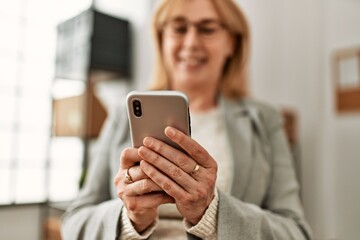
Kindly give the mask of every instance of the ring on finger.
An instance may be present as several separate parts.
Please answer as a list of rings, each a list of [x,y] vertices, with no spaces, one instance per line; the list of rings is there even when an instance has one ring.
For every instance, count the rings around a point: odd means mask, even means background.
[[[199,170],[200,166],[201,165],[197,164],[196,165],[192,171],[191,174],[193,174]]]
[[[130,169],[129,167],[126,171],[125,177],[128,182],[132,183],[133,181],[132,177],[131,176],[129,171]]]

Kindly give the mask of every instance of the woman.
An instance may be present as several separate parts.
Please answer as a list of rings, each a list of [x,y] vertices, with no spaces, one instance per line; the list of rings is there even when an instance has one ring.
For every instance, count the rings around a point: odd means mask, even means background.
[[[299,190],[283,130],[280,115],[270,107],[246,98],[246,75],[249,47],[249,31],[245,17],[232,0],[164,0],[156,12],[153,24],[157,50],[157,64],[155,81],[153,89],[167,89],[183,91],[189,96],[192,122],[192,138],[171,127],[165,128],[165,134],[184,149],[187,154],[178,151],[162,142],[150,137],[144,138],[144,145],[138,149],[130,148],[129,130],[124,109],[106,122],[100,141],[101,148],[94,163],[91,167],[83,190],[64,216],[63,233],[65,239],[168,239],[228,239],[310,239],[311,235],[304,218],[298,195]]]

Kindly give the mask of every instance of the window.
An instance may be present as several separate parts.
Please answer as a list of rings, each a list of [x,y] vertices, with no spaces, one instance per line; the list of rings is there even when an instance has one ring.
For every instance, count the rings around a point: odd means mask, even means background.
[[[51,138],[51,109],[52,101],[51,90],[54,76],[56,40],[56,27],[58,23],[86,9],[91,3],[87,0],[78,1],[42,0],[14,0],[10,1],[0,0],[0,30],[3,34],[0,39],[0,189],[0,204],[7,204],[52,201],[63,201],[72,199],[77,193],[77,185],[80,176],[83,147],[80,139],[72,138]]]

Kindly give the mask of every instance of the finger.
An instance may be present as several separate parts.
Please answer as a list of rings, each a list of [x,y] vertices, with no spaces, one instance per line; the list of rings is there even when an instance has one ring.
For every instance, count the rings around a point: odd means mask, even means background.
[[[162,173],[152,165],[144,160],[140,161],[140,165],[144,172],[159,186],[164,190],[167,194],[175,199],[184,199],[190,193],[188,193],[181,187],[173,181],[168,177]]]
[[[180,151],[170,146],[163,142],[151,137],[146,137],[143,141],[144,146],[145,146],[154,151],[158,153],[175,164],[183,170],[188,173],[191,173],[194,169],[197,163],[191,158],[187,155]]]
[[[120,167],[124,169],[125,169],[129,168],[133,166],[141,161],[141,159],[136,148],[125,148],[122,152],[120,158]]]
[[[137,166],[132,166],[129,168],[128,169],[128,174],[131,178],[133,182],[134,182],[144,179],[148,178],[148,177],[143,171],[140,166],[136,165]]]
[[[172,127],[166,127],[165,131],[165,135],[184,149],[193,159],[197,161],[197,163],[206,168],[212,168],[216,163],[205,149],[198,143],[190,137],[185,134],[182,132]]]
[[[187,173],[170,161],[165,158],[159,154],[151,150],[146,147],[143,146],[139,148],[139,154],[145,161],[150,163],[177,183],[186,190],[188,191],[196,184],[196,180]]]
[[[174,198],[171,197],[167,194],[163,192],[157,192],[155,193],[151,193],[139,196],[132,197],[128,197],[124,198],[124,202],[127,209],[131,211],[134,211],[141,208],[148,209],[155,208],[162,204],[170,203],[174,203],[175,202]]]
[[[127,185],[125,190],[124,193],[125,196],[132,196],[130,197],[137,196],[147,194],[153,192],[157,192],[162,191],[162,188],[161,188],[155,183],[150,179],[148,177],[147,179],[143,179],[132,183]]]

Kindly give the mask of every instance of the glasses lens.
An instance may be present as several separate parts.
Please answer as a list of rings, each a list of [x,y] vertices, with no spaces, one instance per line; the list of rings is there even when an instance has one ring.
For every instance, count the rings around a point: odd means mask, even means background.
[[[167,29],[169,33],[173,36],[177,37],[181,37],[185,35],[186,35],[188,28],[188,24],[186,22],[182,21],[170,21],[167,25]]]
[[[207,38],[211,38],[217,35],[217,34],[221,29],[221,24],[218,22],[217,22],[211,21],[213,22],[209,22],[199,23],[198,26],[198,33],[202,36]]]
[[[196,23],[192,23],[185,20],[172,20],[166,23],[164,30],[165,34],[166,34],[172,37],[178,38],[182,38],[187,34],[190,27],[194,26],[196,30],[199,37],[204,38],[215,38],[223,28],[223,25],[219,22],[215,20],[209,20],[203,21]]]

